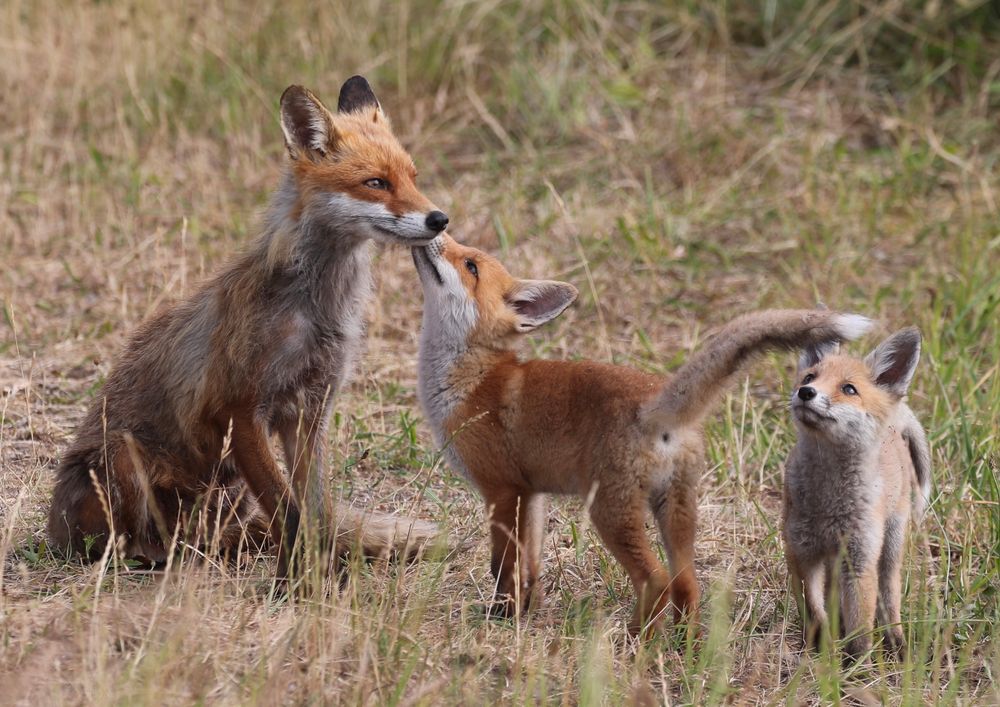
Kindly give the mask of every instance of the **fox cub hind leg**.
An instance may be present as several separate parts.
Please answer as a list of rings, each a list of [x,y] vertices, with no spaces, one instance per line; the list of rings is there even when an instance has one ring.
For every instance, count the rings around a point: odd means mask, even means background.
[[[494,601],[489,608],[490,615],[501,617],[513,617],[520,611],[526,610],[538,600],[536,586],[541,568],[541,552],[545,528],[545,499],[543,494],[505,490],[486,495],[490,517],[491,549],[491,571],[496,581]]]
[[[635,498],[623,505],[621,499],[599,491],[591,508],[591,518],[602,541],[626,571],[637,595],[637,603],[628,627],[630,634],[650,638],[660,624],[670,598],[670,575],[652,550],[645,528],[646,515],[646,505],[643,499]]]
[[[675,622],[688,621],[692,627],[697,624],[700,592],[694,569],[694,542],[697,523],[697,465],[690,464],[676,471],[666,489],[650,498],[650,505],[666,550],[673,578],[670,583],[670,598],[673,608]]]
[[[878,612],[879,624],[884,627],[887,647],[899,657],[905,656],[905,644],[901,621],[902,558],[905,543],[904,530],[908,522],[908,514],[901,514],[887,519],[878,570],[878,585],[879,589]]]

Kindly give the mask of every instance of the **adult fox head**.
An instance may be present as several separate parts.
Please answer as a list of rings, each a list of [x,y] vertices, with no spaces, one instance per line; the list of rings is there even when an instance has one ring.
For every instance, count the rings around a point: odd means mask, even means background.
[[[369,84],[363,77],[355,76],[346,81],[341,90],[336,115],[328,110],[312,92],[300,86],[289,86],[281,96],[281,123],[296,188],[296,202],[291,208],[295,219],[308,218],[325,226],[348,227],[360,236],[409,245],[427,243],[446,227],[449,218],[434,206],[414,185],[417,172],[411,158],[398,142]]]
[[[436,343],[454,346],[479,345],[491,348],[504,348],[512,336],[529,332],[558,316],[576,299],[578,293],[575,287],[567,283],[543,280],[522,280],[512,277],[497,259],[477,249],[461,245],[444,232],[427,246],[412,249],[413,258],[424,290],[424,335],[433,337]]]
[[[862,360],[840,354],[836,344],[805,349],[799,361],[799,382],[792,394],[791,411],[801,433],[819,435],[831,441],[864,443],[872,440],[898,402],[903,399],[914,374],[920,353],[920,332],[911,326],[895,333],[879,345]]]

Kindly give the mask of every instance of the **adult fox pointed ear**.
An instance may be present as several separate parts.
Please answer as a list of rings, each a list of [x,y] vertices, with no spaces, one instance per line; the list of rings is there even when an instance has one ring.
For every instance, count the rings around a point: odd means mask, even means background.
[[[290,156],[294,159],[304,157],[316,162],[333,150],[335,136],[332,114],[312,92],[302,86],[292,85],[285,90],[281,97],[281,125]]]
[[[508,303],[516,314],[515,323],[516,330],[520,333],[526,333],[552,320],[564,311],[578,297],[578,290],[571,284],[555,281],[531,280],[522,280],[508,298]]]
[[[338,101],[338,113],[370,112],[373,121],[377,122],[385,118],[379,102],[369,82],[363,77],[358,74],[348,79],[342,86]]]
[[[921,332],[915,327],[908,327],[897,332],[877,346],[864,360],[871,371],[875,383],[898,397],[904,396],[912,380],[919,358],[921,342]]]

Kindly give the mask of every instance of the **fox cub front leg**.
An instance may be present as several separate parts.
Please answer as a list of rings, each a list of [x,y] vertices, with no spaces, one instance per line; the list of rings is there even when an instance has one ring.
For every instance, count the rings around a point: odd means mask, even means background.
[[[489,610],[491,615],[503,617],[513,617],[519,611],[526,610],[536,598],[536,585],[541,567],[541,553],[545,524],[545,500],[542,494],[507,491],[488,495],[491,542],[491,571],[496,581],[494,600]]]
[[[876,613],[878,594],[878,570],[876,561],[870,560],[857,568],[846,566],[842,570],[840,578],[841,608],[841,619],[844,636],[848,638],[846,652],[851,658],[858,660],[872,648],[872,633]]]
[[[829,625],[826,609],[826,563],[821,559],[813,559],[807,562],[799,558],[795,553],[790,544],[786,543],[786,559],[793,595],[798,605],[803,628],[803,641],[808,648],[818,648],[821,631]]]

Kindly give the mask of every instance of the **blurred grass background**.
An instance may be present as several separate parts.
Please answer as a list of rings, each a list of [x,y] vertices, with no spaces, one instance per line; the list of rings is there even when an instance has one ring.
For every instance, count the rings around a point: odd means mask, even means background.
[[[655,703],[887,701],[920,704],[998,702],[997,594],[1000,583],[1000,486],[998,482],[1000,200],[1000,9],[992,2],[809,0],[634,2],[543,0],[287,3],[9,2],[0,7],[0,293],[6,318],[0,334],[0,499],[4,571],[0,585],[0,672],[10,701],[105,702]],[[420,169],[420,185],[451,216],[455,236],[498,253],[516,275],[570,279],[584,292],[578,305],[525,348],[532,356],[600,358],[663,372],[676,366],[710,329],[747,308],[825,304],[878,316],[884,333],[911,323],[922,327],[925,349],[911,398],[933,444],[935,487],[932,507],[920,529],[929,549],[912,552],[903,613],[912,653],[903,665],[876,656],[874,666],[841,671],[836,654],[803,655],[778,537],[782,461],[794,439],[784,409],[793,359],[779,356],[760,366],[709,427],[710,464],[703,485],[698,575],[707,591],[704,640],[692,647],[673,635],[641,648],[624,638],[628,585],[573,503],[556,504],[546,547],[546,608],[511,625],[484,620],[478,608],[491,591],[482,510],[474,492],[442,467],[415,405],[413,365],[420,312],[410,258],[396,249],[379,253],[366,359],[336,408],[334,485],[360,505],[411,512],[439,520],[472,547],[442,562],[406,568],[358,567],[344,591],[286,606],[266,593],[269,559],[238,568],[183,564],[159,579],[60,562],[45,550],[42,530],[52,467],[130,329],[164,300],[184,292],[250,239],[285,157],[277,122],[277,97],[289,83],[306,84],[332,105],[342,80],[365,73]]]

